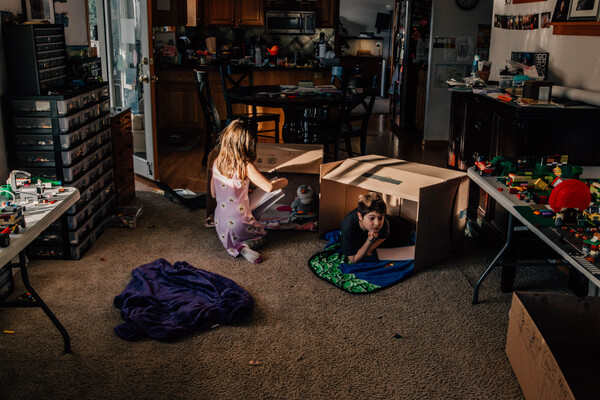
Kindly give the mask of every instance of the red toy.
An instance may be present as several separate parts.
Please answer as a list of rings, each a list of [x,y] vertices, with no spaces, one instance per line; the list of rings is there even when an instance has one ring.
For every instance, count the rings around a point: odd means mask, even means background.
[[[591,200],[591,195],[589,187],[582,181],[575,179],[567,179],[558,184],[552,191],[549,198],[549,204],[553,211],[560,212],[563,210],[571,208],[580,211],[584,211],[589,207]]]

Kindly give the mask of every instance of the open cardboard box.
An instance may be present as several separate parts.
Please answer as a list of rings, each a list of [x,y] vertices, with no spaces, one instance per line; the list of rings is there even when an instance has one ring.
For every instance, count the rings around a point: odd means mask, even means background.
[[[529,399],[597,399],[600,395],[600,298],[596,297],[578,298],[572,295],[566,295],[514,292],[512,300],[506,346],[506,353],[525,397]]]
[[[462,172],[375,155],[369,155],[325,164],[321,168],[319,223],[319,236],[338,228],[345,215],[357,206],[359,195],[372,191],[382,193],[388,207],[388,214],[401,216],[413,222],[416,234],[415,255],[415,270],[434,264],[443,260],[462,245],[466,223],[466,212],[468,200],[468,176]]]
[[[323,145],[303,144],[265,143],[259,142],[257,145],[257,158],[255,162],[257,169],[270,179],[277,175],[288,179],[288,186],[283,190],[285,195],[279,202],[283,204],[291,205],[296,197],[296,191],[299,185],[304,184],[308,184],[312,186],[316,194],[319,193],[319,179],[320,167],[323,162]]]

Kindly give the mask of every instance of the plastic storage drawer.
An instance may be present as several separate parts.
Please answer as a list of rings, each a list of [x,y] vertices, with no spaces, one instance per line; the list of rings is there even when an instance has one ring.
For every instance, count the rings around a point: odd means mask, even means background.
[[[16,161],[18,166],[24,165],[36,167],[47,166],[55,166],[55,157],[54,152],[50,151],[15,151]]]
[[[87,145],[88,144],[84,143],[68,151],[62,151],[61,154],[62,161],[65,166],[69,166],[78,161],[82,157],[87,154]]]

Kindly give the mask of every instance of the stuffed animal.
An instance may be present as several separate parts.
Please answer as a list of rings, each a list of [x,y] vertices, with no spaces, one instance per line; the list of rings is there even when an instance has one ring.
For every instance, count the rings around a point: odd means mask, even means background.
[[[297,198],[293,201],[292,206],[292,210],[294,213],[305,214],[312,214],[317,213],[318,209],[318,200],[313,188],[307,184],[302,184],[298,186],[297,193]]]

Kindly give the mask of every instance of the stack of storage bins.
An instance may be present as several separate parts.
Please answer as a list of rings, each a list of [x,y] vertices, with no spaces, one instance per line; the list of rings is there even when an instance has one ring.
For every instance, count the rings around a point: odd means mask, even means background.
[[[28,249],[28,255],[33,258],[79,259],[106,227],[105,217],[114,203],[114,172],[113,168],[108,84],[96,83],[77,90],[66,91],[62,94],[42,96],[11,96],[10,101],[12,112],[12,134],[9,138],[12,156],[11,167],[31,173],[32,177],[42,177],[62,182],[63,186],[76,187],[80,192],[80,200],[68,210],[66,214],[32,243]]]

